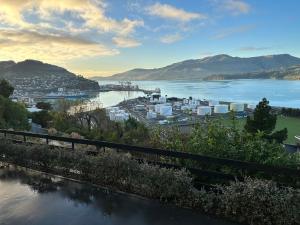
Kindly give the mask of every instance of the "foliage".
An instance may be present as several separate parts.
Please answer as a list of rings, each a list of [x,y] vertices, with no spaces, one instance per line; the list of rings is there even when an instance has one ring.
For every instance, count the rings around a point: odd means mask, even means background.
[[[11,86],[9,82],[3,79],[1,80],[0,81],[0,96],[2,96],[6,98],[7,98],[11,95],[12,95],[14,90],[13,86]]]
[[[135,119],[131,117],[129,117],[129,119],[124,122],[123,135],[122,140],[123,138],[124,143],[129,144],[137,144],[144,143],[146,142],[144,141],[149,139],[149,134],[148,130],[145,126],[145,125],[139,122]]]
[[[268,102],[266,98],[263,98],[261,102],[257,105],[252,118],[249,116],[247,117],[247,121],[245,126],[245,130],[250,133],[254,134],[258,132],[264,132],[265,135],[264,135],[266,139],[272,140],[276,140],[278,143],[282,143],[283,141],[287,139],[287,130],[286,128],[282,130],[272,133],[275,128],[276,124],[277,118],[276,114],[272,114],[271,111],[272,109],[270,105],[269,107],[269,100]]]
[[[89,139],[94,139],[125,143],[128,144],[144,144],[149,138],[149,133],[147,128],[143,124],[139,122],[135,119],[130,117],[128,120],[123,123],[119,122],[112,121],[107,117],[104,109],[98,109],[88,112],[79,112],[72,115],[68,113],[64,112],[55,112],[53,119],[53,126],[59,131],[69,133],[76,132],[85,137]]]
[[[52,107],[50,103],[46,102],[38,102],[36,105],[37,108],[44,110],[48,110],[48,111],[52,109]]]
[[[44,128],[46,128],[48,125],[51,120],[52,122],[53,117],[52,117],[51,113],[50,113],[46,110],[41,110],[43,111],[35,112],[31,113],[32,122],[36,123],[40,125]]]
[[[67,113],[68,111],[71,107],[80,105],[84,103],[84,101],[82,100],[72,100],[61,99],[57,100],[53,106],[53,110],[57,111],[58,112]]]
[[[294,225],[299,224],[300,200],[300,191],[297,189],[278,187],[274,182],[248,178],[243,182],[233,182],[226,186],[219,186],[217,190],[198,190],[193,187],[193,181],[190,175],[187,171],[183,170],[167,169],[145,163],[147,162],[140,163],[133,159],[130,154],[117,153],[113,151],[100,152],[96,157],[88,156],[81,150],[73,151],[54,148],[44,145],[39,145],[29,146],[13,144],[2,139],[0,142],[0,152],[1,160],[25,166],[48,171],[52,169],[61,168],[55,172],[65,176],[74,177],[89,181],[93,183],[112,187],[121,190],[153,198],[183,206],[192,207],[211,214],[215,214],[236,221],[251,225],[262,225],[266,224],[275,225]]]
[[[158,128],[151,132],[151,143],[154,147],[158,147],[173,150],[183,151],[191,153],[215,157],[232,159],[260,163],[262,164],[287,166],[296,167],[300,164],[299,154],[291,154],[287,153],[282,145],[274,142],[267,141],[264,137],[264,133],[260,132],[253,135],[246,132],[242,131],[235,127],[234,120],[231,126],[224,126],[222,121],[214,120],[206,120],[206,121],[195,126],[190,134],[182,135],[178,129],[166,130]]]
[[[283,225],[288,224],[299,224],[300,220],[300,190],[295,191],[294,189],[288,188],[279,188],[274,182],[247,178],[244,182],[233,182],[228,186],[220,186],[218,190],[222,193],[218,200],[218,213],[228,218],[231,218],[247,224],[251,224],[255,225],[264,224],[272,225],[277,224]]]
[[[22,130],[25,130],[29,128],[28,119],[28,113],[24,105],[17,103],[13,102],[9,99],[2,96],[0,96],[0,127],[6,129],[10,128]]]

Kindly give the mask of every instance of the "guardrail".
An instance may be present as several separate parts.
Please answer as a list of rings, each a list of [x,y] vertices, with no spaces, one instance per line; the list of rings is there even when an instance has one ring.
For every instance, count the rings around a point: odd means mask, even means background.
[[[65,137],[53,136],[49,135],[15,131],[5,130],[0,130],[0,134],[4,134],[4,138],[7,138],[8,134],[13,135],[22,136],[25,143],[28,137],[38,138],[46,140],[46,143],[49,144],[49,140],[53,140],[65,142],[71,144],[71,149],[75,151],[75,144],[81,144],[95,146],[98,148],[96,149],[108,147],[109,148],[134,153],[142,153],[150,155],[155,155],[163,157],[169,157],[174,159],[185,160],[191,160],[199,163],[200,164],[222,166],[228,167],[239,170],[245,172],[265,174],[271,177],[278,176],[291,177],[294,181],[295,179],[299,186],[300,178],[300,169],[295,169],[283,167],[278,167],[249,162],[228,159],[212,157],[169,150],[128,145],[96,140],[80,139]],[[239,176],[217,171],[207,170],[195,168],[186,168],[193,174],[197,176],[202,176],[212,178],[222,179],[227,181],[237,179],[243,179],[242,176]],[[182,168],[181,166],[172,164],[153,162],[160,165],[168,167],[178,168]]]

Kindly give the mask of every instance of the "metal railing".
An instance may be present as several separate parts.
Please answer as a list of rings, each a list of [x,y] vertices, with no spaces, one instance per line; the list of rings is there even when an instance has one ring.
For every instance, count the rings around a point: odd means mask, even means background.
[[[166,150],[154,148],[136,146],[102,141],[96,140],[80,139],[40,134],[25,132],[6,130],[0,129],[0,134],[4,134],[4,138],[8,138],[8,135],[15,135],[23,137],[23,142],[26,142],[28,137],[38,138],[46,140],[46,144],[49,144],[49,140],[53,140],[65,142],[71,144],[71,148],[74,152],[76,149],[75,145],[79,144],[95,146],[97,149],[106,148],[114,149],[132,153],[142,153],[148,155],[155,155],[160,157],[197,162],[197,163],[207,165],[231,168],[246,173],[239,173],[240,175],[211,170],[195,168],[190,168],[179,165],[160,162],[152,162],[165,167],[180,168],[186,168],[193,174],[199,177],[204,177],[220,179],[227,181],[238,179],[243,179],[241,174],[263,174],[269,176],[271,180],[275,177],[290,177],[298,186],[300,182],[300,168],[295,169],[291,168],[273,166],[250,162],[206,156],[170,150]]]

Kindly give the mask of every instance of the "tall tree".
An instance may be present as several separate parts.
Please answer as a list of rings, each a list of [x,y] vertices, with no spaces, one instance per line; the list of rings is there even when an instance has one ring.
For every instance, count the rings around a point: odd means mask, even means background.
[[[271,110],[272,109],[270,105],[269,106],[269,101],[265,98],[263,98],[261,102],[257,105],[253,114],[253,117],[248,116],[247,121],[244,128],[247,132],[252,133],[263,132],[265,138],[271,140],[275,140],[280,143],[287,139],[287,130],[286,128],[282,130],[274,132],[273,132],[276,126],[277,119],[277,115],[272,113]]]
[[[13,102],[9,99],[2,96],[0,96],[0,128],[5,128],[3,129],[11,128],[21,130],[25,130],[29,129],[28,118],[28,113],[24,105],[17,103]]]
[[[1,80],[0,81],[0,95],[1,95],[6,98],[7,98],[11,95],[13,94],[14,89],[9,82],[3,79]]]

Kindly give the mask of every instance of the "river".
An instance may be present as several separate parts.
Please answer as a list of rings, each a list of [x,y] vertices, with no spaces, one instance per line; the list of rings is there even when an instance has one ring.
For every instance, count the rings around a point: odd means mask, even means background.
[[[259,80],[251,79],[243,80],[206,81],[132,81],[133,84],[137,84],[141,89],[151,89],[160,88],[162,95],[167,95],[170,97],[177,97],[186,98],[190,96],[201,99],[210,99],[222,101],[236,102],[256,104],[264,97],[265,97],[269,100],[271,105],[274,106],[300,108],[300,81],[280,80],[263,79]],[[117,92],[113,91],[113,92],[100,93],[94,100],[101,101],[104,107],[115,105],[125,99],[135,98],[139,96],[144,96],[144,94],[139,92]],[[107,80],[98,82],[102,85],[104,84],[119,83],[116,81],[110,81]]]

